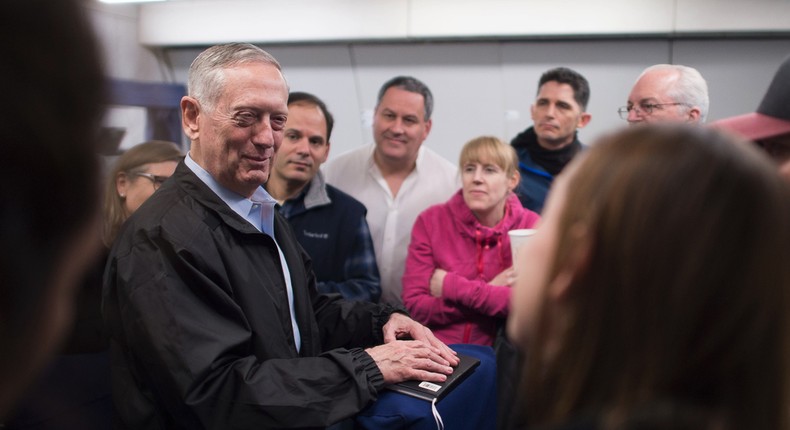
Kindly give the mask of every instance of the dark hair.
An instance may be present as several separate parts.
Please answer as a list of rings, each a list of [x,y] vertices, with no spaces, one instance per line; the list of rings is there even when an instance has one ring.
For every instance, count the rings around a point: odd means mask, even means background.
[[[565,261],[581,246],[590,250],[583,267],[576,273],[560,302],[545,297],[532,334],[523,387],[531,423],[557,423],[577,415],[596,414],[608,422],[625,420],[636,411],[654,402],[684,403],[733,429],[753,428],[788,429],[788,306],[790,270],[786,260],[790,252],[790,193],[765,156],[744,143],[711,130],[692,126],[662,126],[631,127],[594,143],[571,171],[557,229],[558,240],[549,279],[556,279]],[[562,312],[562,324],[551,331],[550,315]],[[549,344],[555,345],[550,356],[542,355]]]
[[[396,87],[404,90],[422,95],[424,100],[424,120],[429,120],[432,114],[434,103],[432,94],[429,88],[421,81],[411,76],[397,76],[384,83],[379,91],[377,99],[377,107],[384,95],[389,88]]]
[[[586,111],[590,96],[590,90],[588,81],[579,73],[571,69],[563,67],[558,67],[546,71],[541,77],[539,81],[538,90],[547,82],[556,82],[569,85],[573,89],[575,101],[578,103],[582,111]]]
[[[326,141],[330,143],[330,138],[334,123],[334,120],[332,115],[323,101],[316,96],[312,94],[304,92],[290,92],[287,105],[301,103],[305,103],[317,106],[322,112],[326,121],[327,130]]]
[[[29,360],[26,347],[40,341],[35,335],[47,296],[51,295],[56,270],[66,251],[95,218],[99,199],[98,130],[105,99],[105,85],[98,47],[81,2],[74,0],[10,0],[4,2],[0,22],[0,40],[15,41],[6,45],[0,67],[0,81],[5,82],[4,92],[5,102],[0,104],[0,159],[4,163],[0,173],[0,224],[4,230],[0,242],[0,340],[4,350],[0,357],[0,379],[17,370],[22,360]],[[0,420],[3,412],[0,404]]]

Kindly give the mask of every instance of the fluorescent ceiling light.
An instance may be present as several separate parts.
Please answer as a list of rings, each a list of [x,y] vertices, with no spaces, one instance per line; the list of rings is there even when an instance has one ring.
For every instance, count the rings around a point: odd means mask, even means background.
[[[120,3],[138,3],[149,2],[166,1],[164,0],[99,0],[100,2],[105,3],[115,4]]]

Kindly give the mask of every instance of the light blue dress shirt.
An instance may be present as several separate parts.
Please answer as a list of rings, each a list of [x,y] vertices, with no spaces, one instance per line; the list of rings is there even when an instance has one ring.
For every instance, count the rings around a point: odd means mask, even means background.
[[[263,187],[258,187],[250,199],[246,198],[226,188],[219,183],[205,170],[194,161],[189,153],[185,158],[185,165],[194,173],[235,212],[263,233],[271,237],[276,244],[285,280],[295,344],[298,352],[301,346],[301,335],[295,318],[294,297],[291,276],[283,253],[276,240],[273,228],[275,207],[276,201]]]

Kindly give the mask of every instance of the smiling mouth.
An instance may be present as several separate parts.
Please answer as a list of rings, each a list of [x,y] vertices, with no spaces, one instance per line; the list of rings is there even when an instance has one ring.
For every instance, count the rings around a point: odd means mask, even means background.
[[[406,140],[402,138],[395,137],[389,136],[384,136],[385,140],[391,142],[399,144],[405,144],[406,142]]]
[[[271,157],[246,156],[242,157],[247,160],[251,163],[254,164],[261,164],[259,165],[267,164],[271,159]]]

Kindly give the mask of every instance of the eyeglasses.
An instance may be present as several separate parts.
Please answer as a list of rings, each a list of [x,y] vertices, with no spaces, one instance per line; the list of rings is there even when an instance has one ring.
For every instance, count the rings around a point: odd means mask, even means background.
[[[133,172],[129,175],[143,177],[148,179],[153,183],[154,190],[158,190],[161,186],[169,177],[167,176],[163,176],[155,175],[150,173],[142,172]]]
[[[651,115],[656,108],[660,109],[664,106],[672,106],[681,105],[690,106],[686,103],[658,103],[652,104],[648,103],[644,103],[644,104],[620,107],[617,111],[619,115],[622,119],[628,119],[629,113],[634,110],[637,115],[647,116]]]

